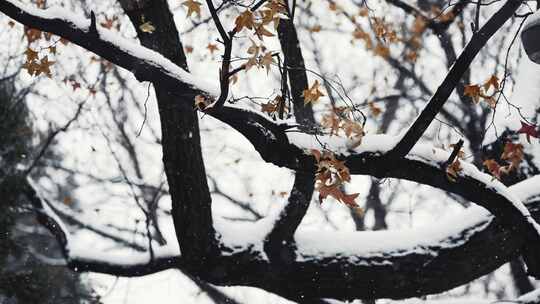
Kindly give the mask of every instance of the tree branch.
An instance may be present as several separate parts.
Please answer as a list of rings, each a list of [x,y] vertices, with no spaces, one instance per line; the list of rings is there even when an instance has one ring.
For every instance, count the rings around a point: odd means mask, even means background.
[[[28,179],[21,176],[19,181],[23,192],[29,201],[33,208],[39,223],[49,230],[59,243],[61,250],[69,268],[75,271],[89,271],[128,277],[137,276],[142,276],[174,267],[180,267],[180,261],[178,257],[173,255],[162,255],[151,261],[146,253],[136,255],[143,258],[136,259],[126,259],[125,256],[121,259],[115,258],[108,259],[107,257],[93,255],[91,250],[85,250],[85,252],[76,252],[71,248],[69,232],[59,217],[54,212],[47,201],[40,197]]]
[[[216,257],[220,266],[212,271],[222,274],[211,278],[215,284],[256,286],[289,298],[297,298],[304,295],[310,298],[335,298],[339,299],[372,298],[403,298],[441,292],[462,284],[492,271],[518,254],[520,248],[525,241],[522,235],[505,228],[499,220],[478,209],[472,208],[455,217],[467,220],[465,224],[461,221],[455,222],[451,229],[434,239],[424,240],[422,244],[410,244],[408,237],[416,232],[399,231],[389,232],[356,232],[345,235],[336,233],[326,236],[318,232],[312,234],[302,233],[297,236],[299,258],[290,265],[287,277],[281,277],[273,264],[261,257],[253,245],[246,246],[244,250],[235,249],[234,253]],[[69,267],[77,271],[91,271],[123,276],[139,276],[169,268],[185,268],[185,261],[176,256],[158,257],[152,265],[122,258],[109,260],[103,256],[90,255],[90,260],[83,256],[70,256],[68,237],[55,216],[49,212],[30,186],[27,193],[36,209],[39,221],[53,233],[66,253]],[[394,249],[381,247],[376,243],[364,242],[353,252],[343,252],[341,256],[331,252],[325,253],[309,246],[310,238],[323,249],[332,240],[344,240],[358,244],[369,235],[380,238],[398,240]],[[540,201],[537,193],[529,193],[534,200],[527,205],[536,219],[540,219]],[[521,183],[509,188],[513,192],[524,194]],[[535,184],[540,176],[523,183]]]
[[[197,113],[193,109],[194,93],[199,94],[183,80],[191,77],[187,70],[186,59],[173,16],[166,0],[146,1],[142,4],[128,0],[121,0],[122,7],[130,19],[143,46],[133,45],[139,52],[143,49],[149,54],[147,58],[154,58],[162,64],[175,69],[177,75],[190,76],[183,79],[178,77],[175,85],[160,81],[168,77],[161,72],[171,75],[171,71],[156,71],[160,76],[153,79],[159,111],[162,133],[163,160],[172,202],[172,214],[178,243],[189,268],[196,274],[206,271],[214,256],[219,255],[219,247],[214,228],[211,209],[211,201],[202,154]],[[151,22],[157,27],[153,33],[145,33],[139,28],[145,20]],[[139,66],[145,66],[144,70],[153,70],[148,61],[142,62],[138,61]]]
[[[274,225],[272,230],[266,237],[264,243],[264,249],[269,258],[270,262],[274,262],[277,267],[287,267],[291,265],[297,257],[294,251],[295,246],[294,241],[294,234],[303,218],[309,206],[314,189],[314,172],[304,173],[296,171],[295,176],[294,184],[286,205]]]
[[[391,153],[393,157],[402,157],[406,155],[418,141],[446,102],[463,75],[469,67],[475,57],[487,42],[492,35],[511,17],[521,4],[520,0],[508,0],[486,23],[479,31],[474,34],[462,53],[457,59],[447,75],[420,115],[415,121],[392,151]]]
[[[303,172],[295,172],[294,184],[291,191],[286,205],[281,212],[278,219],[264,241],[264,249],[268,256],[271,262],[275,263],[278,268],[286,268],[293,262],[296,257],[294,250],[294,234],[306,213],[310,203],[314,189],[314,171],[305,173]],[[311,104],[305,105],[302,93],[304,89],[308,88],[307,76],[303,57],[295,26],[294,27],[293,17],[289,15],[289,19],[281,20],[278,27],[278,36],[284,56],[284,76],[285,86],[287,85],[286,80],[289,79],[292,92],[292,100],[294,108],[294,115],[297,122],[311,126],[315,125],[315,121]],[[291,62],[296,66],[288,67]],[[292,11],[288,8],[288,12]]]

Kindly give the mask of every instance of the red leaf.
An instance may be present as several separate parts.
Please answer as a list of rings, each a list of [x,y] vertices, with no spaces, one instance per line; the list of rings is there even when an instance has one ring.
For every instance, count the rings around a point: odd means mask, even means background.
[[[527,140],[530,144],[530,137],[539,138],[540,138],[540,133],[535,125],[531,125],[522,121],[521,122],[521,128],[516,132],[519,134],[524,134],[527,136]]]

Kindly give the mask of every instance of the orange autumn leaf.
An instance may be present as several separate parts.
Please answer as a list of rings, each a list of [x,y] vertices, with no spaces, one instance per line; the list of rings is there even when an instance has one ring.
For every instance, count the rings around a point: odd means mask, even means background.
[[[302,95],[304,98],[304,105],[306,105],[310,103],[312,104],[318,101],[321,96],[325,96],[325,95],[320,89],[320,84],[317,79],[315,81],[311,87],[303,91]]]
[[[490,88],[492,85],[496,91],[497,90],[499,89],[499,79],[494,75],[492,75],[484,84],[483,86],[485,91],[487,92]]]
[[[33,50],[29,47],[28,47],[25,52],[26,57],[26,61],[29,62],[36,60],[38,60],[38,52],[37,52]]]
[[[501,167],[496,161],[492,159],[488,159],[483,162],[483,164],[487,169],[495,178],[500,179],[500,178],[501,170],[500,172]]]
[[[375,104],[374,102],[370,101],[369,103],[368,101],[368,106],[371,113],[374,117],[378,117],[382,112],[382,109]]]
[[[254,16],[251,10],[246,10],[238,16],[235,20],[235,30],[236,32],[240,32],[244,27],[249,29],[253,29],[255,24],[254,21]]]
[[[524,148],[522,144],[515,144],[511,142],[509,142],[505,144],[503,152],[501,156],[501,159],[505,160],[510,162],[510,169],[517,169],[522,161],[523,161],[524,155]]]
[[[465,85],[464,91],[464,95],[467,96],[471,97],[475,104],[476,103],[477,104],[479,102],[481,94],[480,87],[479,85],[474,84],[472,85]]]
[[[287,113],[289,112],[289,109],[286,104],[285,100],[282,96],[278,95],[271,101],[270,102],[261,104],[261,111],[264,112],[273,117],[275,117],[276,114]]]
[[[191,18],[192,14],[196,14],[199,18],[201,14],[201,3],[197,1],[193,0],[188,0],[182,3],[182,4],[187,7],[188,11],[187,12],[187,16]]]
[[[455,182],[457,179],[459,171],[460,172],[463,170],[461,166],[461,165],[460,161],[456,159],[452,164],[447,167],[446,172],[447,177],[450,181]]]
[[[209,43],[206,48],[210,51],[211,54],[215,53],[213,52],[216,51],[218,50],[218,46],[215,44]]]
[[[360,123],[348,119],[344,119],[342,123],[342,128],[345,133],[346,136],[350,138],[359,138],[361,139],[365,134],[363,127]]]
[[[331,129],[330,130],[330,136],[335,135],[337,135],[340,128],[341,121],[339,117],[333,112],[329,114],[325,114],[322,118],[321,125],[325,128]]]
[[[378,43],[374,50],[374,52],[375,54],[383,58],[388,58],[390,55],[390,49],[386,46],[382,45],[384,44]]]
[[[263,24],[261,24],[255,27],[255,33],[260,40],[263,40],[264,36],[268,37],[272,37],[275,35],[273,34],[265,28]]]

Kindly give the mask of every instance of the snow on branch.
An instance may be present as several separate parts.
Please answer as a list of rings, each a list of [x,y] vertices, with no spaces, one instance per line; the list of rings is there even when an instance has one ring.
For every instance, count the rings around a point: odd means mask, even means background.
[[[124,38],[120,35],[93,23],[91,25],[91,20],[61,7],[53,7],[46,9],[38,9],[22,3],[16,0],[0,0],[0,11],[24,25],[58,35],[88,50],[133,73],[139,81],[156,81],[160,80],[172,87],[177,87],[176,90],[188,87],[193,90],[200,91],[215,97],[220,95],[219,88],[203,79],[198,78],[181,68],[159,53],[147,48],[132,40]]]
[[[384,296],[394,298],[417,296],[443,291],[490,272],[517,255],[525,240],[514,232],[503,227],[498,219],[479,207],[471,207],[459,214],[440,222],[438,226],[430,229],[420,228],[395,231],[361,232],[342,232],[298,231],[295,236],[296,258],[288,267],[293,271],[296,279],[288,281],[290,297],[308,293],[332,298],[347,299]],[[221,275],[215,278],[215,284],[236,285],[249,281],[252,285],[272,291],[282,290],[283,283],[277,274],[281,270],[267,259],[263,242],[275,223],[273,218],[265,218],[254,225],[244,223],[216,222],[216,227],[222,237],[222,255],[216,258],[219,262]],[[148,255],[137,253],[114,254],[94,251],[71,237],[59,218],[29,183],[25,191],[35,209],[41,224],[48,228],[63,246],[68,266],[77,271],[90,271],[122,276],[139,276],[170,268],[186,268],[177,252],[157,249],[157,258],[149,264]],[[516,196],[525,201],[534,200],[527,204],[536,218],[540,218],[540,200],[535,185],[540,175],[511,187],[507,195]],[[331,290],[320,289],[321,280],[333,281]],[[441,273],[445,273],[445,279],[441,281]]]

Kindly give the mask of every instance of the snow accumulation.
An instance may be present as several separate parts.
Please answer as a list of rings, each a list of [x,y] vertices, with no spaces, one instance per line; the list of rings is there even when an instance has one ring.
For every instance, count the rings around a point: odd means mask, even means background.
[[[358,232],[338,232],[308,231],[300,227],[295,236],[300,260],[316,259],[340,255],[356,257],[354,262],[362,263],[362,257],[386,256],[413,253],[435,254],[434,249],[443,247],[448,248],[460,245],[476,232],[486,227],[493,218],[488,211],[478,206],[474,206],[465,210],[460,214],[446,218],[430,225],[429,229],[421,227],[396,231]],[[380,134],[368,135],[364,137],[361,145],[351,150],[351,140],[335,136],[317,136],[296,132],[287,132],[290,143],[306,150],[324,148],[345,156],[366,152],[383,153],[390,151],[402,137]],[[179,80],[216,97],[220,94],[219,88],[214,84],[192,75],[158,53],[142,46],[134,41],[123,37],[118,34],[98,26],[99,37],[128,53],[166,71]],[[215,228],[219,233],[224,244],[233,250],[245,250],[250,247],[265,259],[262,242],[273,226],[279,214],[278,211],[254,223],[230,222],[215,217]],[[508,188],[488,174],[482,173],[474,165],[462,162],[462,174],[483,182],[486,186],[509,200],[526,216],[531,215],[521,202],[539,196],[537,186],[540,181],[540,175]],[[72,257],[91,260],[101,259],[118,264],[128,264],[145,263],[149,261],[149,254],[136,252],[132,250],[100,250],[88,245],[89,238],[69,238],[69,245],[68,249]],[[60,7],[52,7],[44,10],[31,7],[15,0],[6,0],[28,14],[49,20],[60,19],[83,31],[88,31],[91,22],[87,18]],[[527,99],[540,94],[531,88],[540,88],[539,67],[530,63],[524,58],[524,65],[517,83],[527,89],[521,91],[518,86],[513,98]],[[448,159],[450,153],[419,142],[406,158],[417,160],[438,168],[440,164]],[[171,257],[180,254],[176,243],[169,241],[170,245],[154,248],[156,257]],[[62,225],[61,221],[46,203],[42,205],[46,213]],[[540,22],[540,13],[531,17],[528,23]],[[69,237],[69,229],[62,227]]]
[[[535,290],[523,295],[517,299],[518,303],[538,303],[540,300],[540,289],[537,289]]]
[[[101,39],[114,45],[120,49],[163,70],[172,76],[196,89],[206,92],[216,98],[221,94],[219,88],[213,83],[209,82],[204,79],[196,77],[190,73],[184,70],[159,53],[147,48],[132,40],[121,36],[120,34],[101,27],[97,25],[98,34]],[[59,19],[71,24],[73,27],[82,31],[88,31],[90,26],[90,20],[81,15],[58,6],[53,6],[46,9],[40,9],[29,6],[15,0],[6,0],[16,6],[22,11],[31,15],[50,20]]]
[[[362,140],[362,144],[353,150],[350,149],[352,142],[350,139],[344,137],[323,135],[315,135],[298,132],[288,132],[287,135],[289,142],[307,151],[308,154],[311,149],[317,150],[326,149],[331,151],[334,153],[346,156],[356,153],[371,152],[377,152],[384,153],[392,149],[397,144],[399,137],[383,134],[365,135]]]
[[[363,263],[362,259],[372,257],[383,257],[391,254],[396,255],[411,253],[428,254],[434,254],[433,250],[439,248],[448,248],[460,245],[476,232],[485,228],[490,222],[492,218],[488,211],[478,206],[473,206],[456,216],[452,216],[434,223],[428,229],[422,227],[392,231],[377,231],[361,232],[307,231],[300,227],[295,236],[298,248],[299,260],[322,259],[326,257],[345,256],[350,256],[351,262]],[[256,252],[260,252],[262,257],[266,258],[263,252],[263,239],[271,230],[277,216],[269,216],[255,223],[232,223],[228,221],[216,219],[215,226],[222,236],[222,242],[231,249],[241,251],[250,248]]]
[[[540,25],[540,12],[538,11],[527,17],[527,19],[522,28],[525,30],[531,27],[538,25]]]
[[[451,248],[463,244],[470,236],[486,227],[493,218],[487,210],[478,206],[473,206],[456,215],[449,216],[429,225],[429,229],[422,227],[397,230],[360,232],[308,230],[300,226],[295,236],[297,244],[298,261],[302,261],[340,256],[348,256],[351,263],[364,264],[369,257],[383,257],[404,255],[410,253],[435,255],[438,248]],[[279,208],[275,208],[271,214],[256,222],[232,222],[218,217],[214,217],[214,225],[221,238],[221,242],[232,251],[223,254],[229,254],[249,249],[260,254],[261,259],[267,259],[263,249],[263,240],[271,230],[279,215]],[[92,238],[78,237],[69,239],[68,249],[72,257],[91,260],[100,260],[125,265],[147,263],[150,258],[148,253],[138,252],[131,250],[103,250],[88,245]],[[520,201],[526,201],[539,196],[537,187],[540,176],[536,176],[508,188],[490,176],[481,172],[475,166],[462,162],[463,174],[484,182],[488,187],[506,197],[525,213],[530,214]],[[434,165],[446,160],[450,156],[448,152],[419,143],[411,152],[408,157]],[[357,148],[354,153],[369,151],[384,152],[394,147],[395,137],[384,135],[369,135],[361,147]],[[155,256],[160,258],[177,256],[181,253],[175,241],[163,246],[154,246]],[[335,137],[325,142],[342,144],[344,139]],[[307,137],[298,137],[298,133],[293,133],[290,139],[301,138],[295,144],[302,143]],[[50,208],[45,207],[47,213],[62,223]],[[316,146],[304,141],[302,146],[315,148]]]
[[[70,258],[75,259],[93,261],[99,261],[115,265],[123,265],[127,266],[132,265],[143,265],[150,262],[150,254],[147,252],[141,252],[126,248],[111,250],[105,250],[95,246],[94,247],[95,237],[91,236],[87,238],[77,236],[77,238],[71,238],[67,248],[69,253]],[[180,252],[174,242],[168,242],[167,245],[153,247],[155,258],[170,258],[179,256]]]
[[[287,133],[288,138],[291,143],[303,149],[308,153],[312,149],[327,149],[335,153],[345,156],[367,152],[371,152],[384,154],[393,148],[401,137],[382,134],[368,135],[363,137],[362,144],[353,150],[350,149],[349,139],[335,136],[320,136],[301,133]],[[530,215],[527,209],[518,198],[508,191],[506,186],[492,176],[482,172],[473,165],[462,161],[461,165],[463,169],[459,174],[470,177],[485,184],[487,189],[491,189],[503,196],[513,203],[520,211],[525,216]],[[408,159],[420,161],[432,166],[439,168],[441,163],[447,161],[451,153],[424,143],[417,143],[406,157]]]
[[[492,220],[491,214],[483,208],[478,206],[473,206],[460,213],[443,219],[431,224],[428,229],[421,227],[391,231],[348,232],[308,231],[300,227],[295,236],[298,248],[299,260],[320,259],[338,256],[349,256],[352,263],[360,264],[365,263],[364,258],[396,256],[412,253],[425,254],[435,254],[435,250],[439,248],[450,248],[461,245],[476,232],[485,228]],[[270,231],[277,216],[274,214],[255,223],[233,223],[223,220],[216,220],[215,227],[221,233],[223,243],[234,250],[240,251],[250,247],[264,256],[262,240]],[[518,195],[523,199],[528,199],[537,195],[533,188],[534,181],[525,181],[509,188],[507,195],[511,196]],[[538,181],[540,176],[532,178]]]

